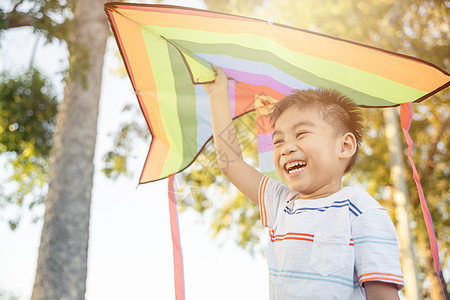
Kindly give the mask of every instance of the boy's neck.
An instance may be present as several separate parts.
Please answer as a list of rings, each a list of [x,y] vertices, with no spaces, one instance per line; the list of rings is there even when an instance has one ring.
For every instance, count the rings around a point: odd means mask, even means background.
[[[337,182],[332,182],[324,186],[323,186],[316,190],[310,193],[298,192],[300,199],[309,200],[319,199],[328,197],[336,193],[342,189],[341,179]]]

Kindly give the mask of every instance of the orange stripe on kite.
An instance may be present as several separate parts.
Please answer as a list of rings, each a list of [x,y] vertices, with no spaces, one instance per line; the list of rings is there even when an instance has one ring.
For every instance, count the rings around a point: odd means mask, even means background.
[[[160,178],[164,166],[170,149],[168,145],[156,139],[153,139],[148,154],[139,182],[142,183],[148,182],[156,178]]]
[[[273,128],[270,118],[268,115],[262,115],[256,117],[256,133],[259,135],[268,134],[272,133],[274,129]]]
[[[189,13],[184,14],[185,10],[177,9],[163,9],[168,13],[161,13],[161,8],[150,7],[144,11],[141,7],[127,6],[126,15],[143,25],[168,27],[228,34],[240,34],[247,33],[262,37],[261,33],[270,31],[270,35],[265,36],[287,48],[303,54],[343,64],[359,70],[377,75],[410,87],[427,92],[432,92],[437,85],[442,85],[448,82],[448,76],[441,72],[418,60],[404,56],[401,60],[397,54],[392,54],[386,51],[328,36],[326,38],[322,35],[288,26],[272,26],[267,29],[268,24],[255,19],[234,17],[222,14],[201,13],[188,9]],[[396,64],[396,68],[391,67]],[[296,40],[301,42],[292,42]]]
[[[155,81],[152,72],[148,72],[151,68],[151,63],[145,48],[137,45],[145,45],[144,40],[142,35],[130,35],[129,32],[135,32],[137,26],[140,33],[140,25],[133,22],[119,14],[109,14],[113,22],[117,38],[124,50],[122,54],[134,88],[137,92],[138,99],[142,110],[152,134],[152,142],[149,153],[149,156],[146,162],[153,167],[149,170],[144,166],[144,172],[141,176],[140,183],[161,177],[162,170],[169,151],[169,143],[161,117],[157,98]],[[121,34],[123,32],[128,34]]]
[[[142,5],[138,4],[128,5],[125,3],[120,5],[120,7],[114,6],[114,9],[117,11],[124,9],[136,11],[145,11],[147,14],[152,12],[173,14],[180,15],[187,15],[205,17],[213,17],[220,13],[204,10],[187,7],[174,6],[170,5],[164,5],[158,4],[157,6],[153,6],[148,4],[144,4]],[[242,18],[237,16],[227,14],[223,13],[225,14],[221,14],[221,18],[224,19],[240,20]]]
[[[139,97],[138,98],[141,102],[140,104],[149,107],[148,111],[142,110],[149,124],[149,117],[151,117],[153,125],[158,125],[152,128],[152,135],[168,143],[168,141],[160,113],[159,105],[157,105],[157,101],[156,84],[153,75],[153,73],[148,70],[152,70],[147,51],[145,49],[145,43],[142,35],[131,35],[130,32],[135,32],[137,26],[140,32],[140,26],[134,23],[130,22],[125,18],[120,15],[116,15],[115,22],[125,34],[120,33],[115,25],[118,39],[121,41],[122,47],[125,51],[123,55],[129,70],[133,85]]]

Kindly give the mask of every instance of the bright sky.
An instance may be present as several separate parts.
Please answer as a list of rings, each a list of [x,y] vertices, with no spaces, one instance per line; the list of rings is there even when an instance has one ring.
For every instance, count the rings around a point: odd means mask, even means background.
[[[166,180],[136,187],[146,154],[148,145],[139,145],[134,153],[137,157],[132,166],[134,173],[133,178],[114,182],[106,179],[101,172],[101,159],[105,152],[111,149],[112,139],[108,134],[115,132],[121,122],[121,110],[126,103],[138,105],[128,78],[120,78],[110,72],[117,67],[115,40],[111,38],[105,60],[95,162],[96,168],[92,200],[87,289],[86,300],[105,299],[174,299],[172,247],[168,213],[167,184]],[[189,208],[179,215],[180,228],[184,259],[186,299],[268,299],[267,263],[262,255],[252,256],[236,246],[233,234],[225,234],[217,240],[212,240],[206,220]],[[30,299],[34,280],[42,222],[31,224],[31,216],[27,213],[17,231],[11,232],[5,219],[13,213],[14,209],[0,211],[0,291],[6,291],[22,299]],[[20,71],[28,66],[36,37],[29,28],[6,30],[0,41],[0,70]],[[61,70],[67,55],[64,46],[57,44],[45,45],[42,38],[39,42],[34,64],[53,76],[56,85],[61,78],[56,73]],[[202,1],[187,1],[178,1],[185,6],[202,7]]]

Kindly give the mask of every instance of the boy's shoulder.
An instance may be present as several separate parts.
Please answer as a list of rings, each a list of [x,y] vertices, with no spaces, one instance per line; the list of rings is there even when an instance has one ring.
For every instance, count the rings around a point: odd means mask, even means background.
[[[348,198],[352,204],[356,206],[362,213],[369,210],[374,209],[380,209],[384,210],[384,209],[377,200],[364,189],[358,186],[346,186],[339,192],[343,198]]]
[[[347,200],[353,205],[362,213],[369,210],[374,209],[379,209],[384,210],[384,209],[375,198],[366,191],[366,190],[359,186],[348,186],[343,188],[334,194],[330,196],[323,199],[319,200],[322,204],[331,204],[337,201],[345,201]],[[271,192],[275,194],[278,199],[282,199],[286,201],[291,200],[297,200],[298,196],[298,193],[289,189],[289,187],[282,183],[272,178],[268,178],[268,188],[270,185]],[[318,201],[314,201],[316,202],[311,202],[312,205]]]

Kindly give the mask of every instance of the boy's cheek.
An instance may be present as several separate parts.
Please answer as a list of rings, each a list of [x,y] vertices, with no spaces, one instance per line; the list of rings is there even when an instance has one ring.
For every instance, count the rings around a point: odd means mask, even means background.
[[[284,173],[280,166],[279,167],[279,163],[278,160],[274,158],[273,161],[275,168],[275,169],[277,173],[280,177],[281,178],[283,177]]]

